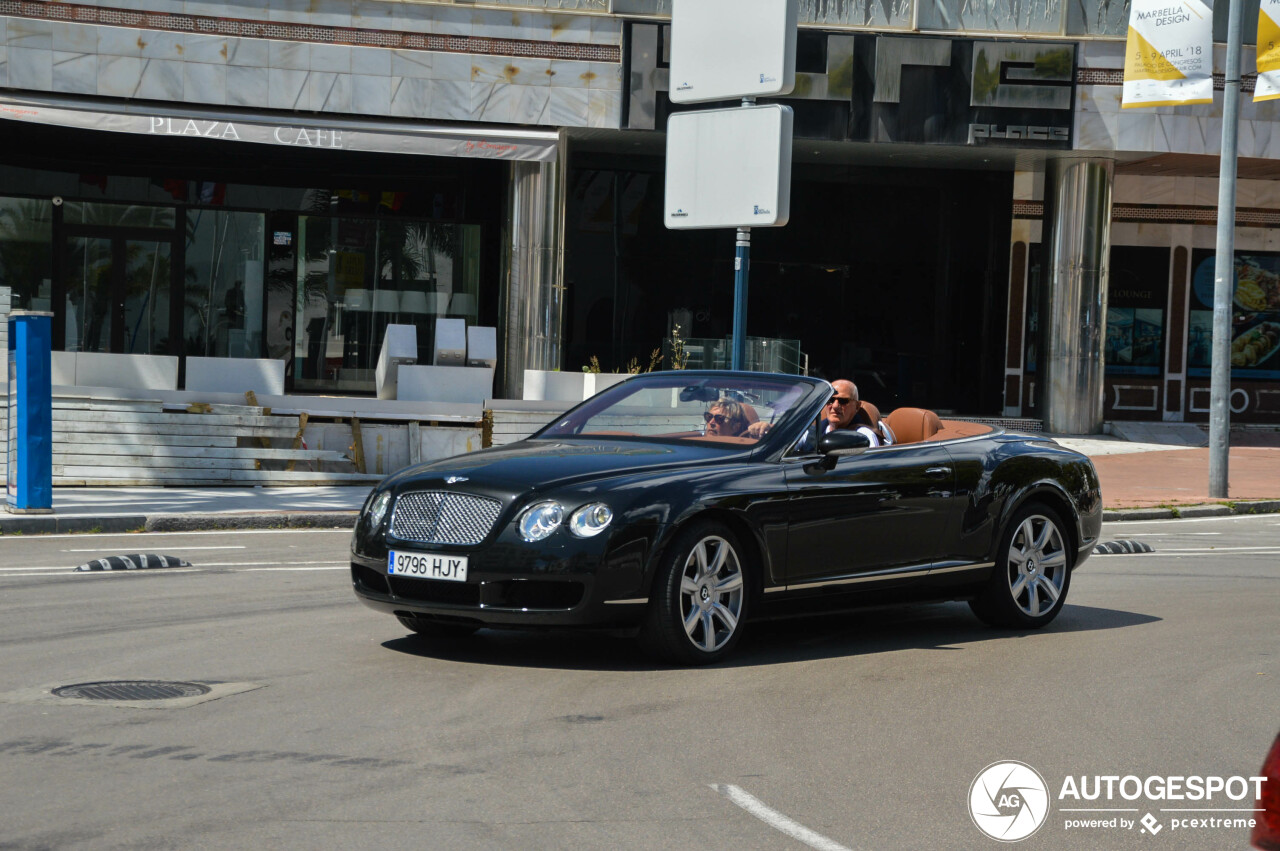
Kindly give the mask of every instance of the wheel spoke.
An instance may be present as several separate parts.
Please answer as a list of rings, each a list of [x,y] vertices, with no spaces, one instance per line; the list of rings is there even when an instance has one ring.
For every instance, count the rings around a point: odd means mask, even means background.
[[[1042,525],[1039,533],[1036,537],[1034,545],[1035,549],[1043,551],[1051,535],[1056,532],[1054,525],[1050,521],[1042,519]],[[1029,518],[1028,522],[1031,522]]]
[[[1047,601],[1050,607],[1057,601],[1060,593],[1058,587],[1045,576],[1041,576],[1037,584],[1047,597]]]
[[[693,554],[697,564],[697,572],[694,578],[702,578],[707,572],[707,562],[706,541],[701,541],[694,549]]]
[[[726,560],[729,548],[725,542],[718,540],[714,559],[712,563],[708,568],[707,573],[712,575],[717,574],[723,567]]]
[[[715,631],[711,611],[704,611],[701,618],[703,629],[703,648],[708,651],[715,650]]]
[[[683,623],[686,634],[692,639],[696,628],[701,618],[701,611],[699,607],[693,606],[685,617]]]
[[[680,587],[681,593],[695,600],[697,595],[699,586],[697,582],[691,577],[686,574],[682,577]]]
[[[1021,574],[1022,572],[1028,556],[1026,552],[1022,550],[1011,548],[1009,554],[1009,560],[1010,564],[1016,566]]]
[[[1010,588],[1012,596],[1016,599],[1020,596],[1026,585],[1029,577],[1024,573],[1020,571],[1017,579],[1012,583]]]
[[[1027,583],[1028,605],[1026,611],[1033,617],[1040,615],[1040,603],[1037,591],[1037,583]]]
[[[734,573],[717,583],[715,587],[716,594],[727,594],[739,589],[743,586],[743,581],[741,573]]]
[[[1065,566],[1066,562],[1065,552],[1061,550],[1050,555],[1047,555],[1042,562],[1043,568],[1047,570],[1051,568],[1056,568]]]
[[[731,633],[736,629],[737,621],[737,617],[726,607],[719,603],[713,605],[712,611],[724,624],[727,630]]]

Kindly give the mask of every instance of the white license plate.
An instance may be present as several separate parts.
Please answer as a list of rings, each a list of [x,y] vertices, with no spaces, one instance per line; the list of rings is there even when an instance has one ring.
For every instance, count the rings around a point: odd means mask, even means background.
[[[461,556],[390,551],[388,555],[388,574],[420,578],[462,582],[467,580],[468,557]]]

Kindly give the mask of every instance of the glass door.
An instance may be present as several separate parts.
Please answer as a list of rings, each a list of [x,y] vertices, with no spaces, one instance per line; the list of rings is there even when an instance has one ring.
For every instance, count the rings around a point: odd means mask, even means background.
[[[65,242],[64,281],[65,350],[135,354],[169,353],[169,313],[172,243],[168,240],[113,233],[106,229],[90,232],[70,228]]]

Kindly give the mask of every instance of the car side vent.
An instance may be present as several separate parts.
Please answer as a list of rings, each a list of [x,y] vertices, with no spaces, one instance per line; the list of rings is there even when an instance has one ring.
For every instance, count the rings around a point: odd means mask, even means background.
[[[501,512],[502,504],[498,500],[466,494],[437,491],[406,492],[398,497],[392,515],[390,534],[402,540],[428,544],[445,544],[472,545],[480,543],[489,533]]]

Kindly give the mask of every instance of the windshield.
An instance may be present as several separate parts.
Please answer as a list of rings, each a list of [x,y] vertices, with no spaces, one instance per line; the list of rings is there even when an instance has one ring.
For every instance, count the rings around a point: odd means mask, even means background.
[[[797,415],[797,406],[815,389],[814,381],[791,376],[743,373],[739,374],[702,374],[673,371],[643,375],[612,387],[557,420],[534,437],[543,438],[581,436],[642,437],[738,446],[754,444],[770,431],[788,423]]]

